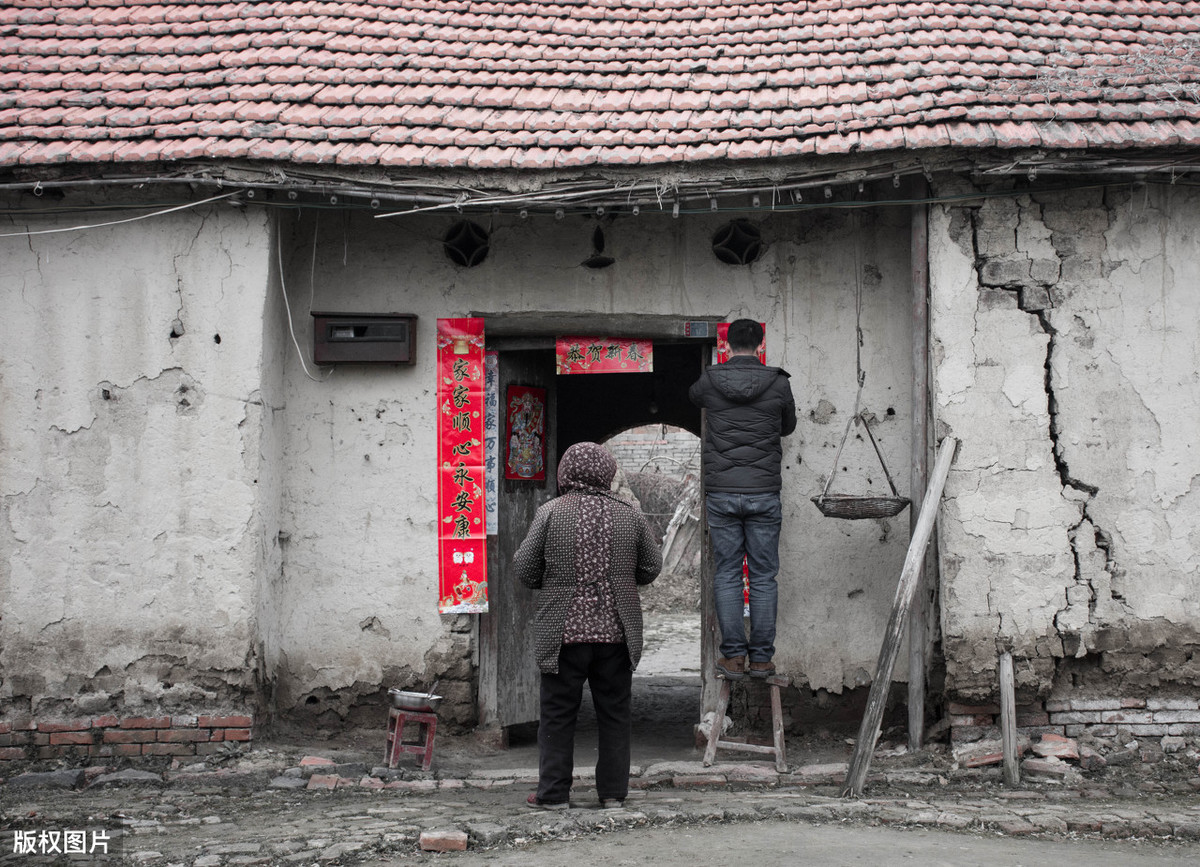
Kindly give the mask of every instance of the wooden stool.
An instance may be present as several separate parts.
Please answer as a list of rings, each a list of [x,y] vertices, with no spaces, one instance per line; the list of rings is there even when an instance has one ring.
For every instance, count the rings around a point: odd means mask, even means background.
[[[427,771],[431,766],[437,722],[437,714],[430,712],[415,712],[391,707],[389,713],[385,751],[385,761],[388,768],[395,768],[402,753],[423,754],[421,769]],[[410,722],[418,724],[417,741],[404,742],[404,727]]]
[[[704,767],[712,765],[718,748],[765,754],[774,756],[776,770],[781,773],[787,770],[781,700],[779,689],[790,685],[790,677],[775,675],[760,679],[769,687],[772,713],[773,746],[734,742],[721,739],[730,695],[730,680],[718,673],[717,677],[722,681],[716,711],[713,719],[703,760]]]

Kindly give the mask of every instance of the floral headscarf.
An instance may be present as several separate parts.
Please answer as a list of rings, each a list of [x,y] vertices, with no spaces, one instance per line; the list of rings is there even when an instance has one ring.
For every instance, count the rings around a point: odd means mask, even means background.
[[[602,446],[593,442],[580,442],[574,444],[567,449],[559,463],[557,475],[560,495],[575,491],[587,493],[609,493],[617,468],[615,458]]]

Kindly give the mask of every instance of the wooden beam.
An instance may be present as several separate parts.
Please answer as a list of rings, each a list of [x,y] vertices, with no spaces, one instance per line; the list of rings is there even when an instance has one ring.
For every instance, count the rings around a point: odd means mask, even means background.
[[[1001,654],[999,662],[999,674],[1002,742],[1004,777],[1007,785],[1016,786],[1020,783],[1019,757],[1017,753],[1017,740],[1015,706],[1015,695],[1013,661],[1011,652],[1006,651]]]
[[[915,590],[915,578],[933,528],[945,482],[959,442],[954,437],[946,437],[939,446],[937,461],[925,495],[917,525],[911,540],[896,592],[892,613],[886,631],[864,714],[848,771],[843,796],[857,797],[861,794],[880,729],[892,676],[909,610]]]
[[[927,485],[929,444],[928,433],[929,378],[928,259],[928,205],[922,203],[912,207],[910,242],[912,300],[912,350],[910,498],[910,537],[915,533],[921,502],[919,495]],[[923,562],[917,566],[915,581],[915,603],[912,607],[909,621],[908,748],[914,752],[922,748],[924,738],[924,720],[929,643],[929,624],[932,618],[930,595],[926,587],[926,570]]]

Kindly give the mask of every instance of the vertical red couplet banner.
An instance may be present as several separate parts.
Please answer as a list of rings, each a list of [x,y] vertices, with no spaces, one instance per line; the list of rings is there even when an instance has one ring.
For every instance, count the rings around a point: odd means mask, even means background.
[[[484,343],[483,320],[479,318],[438,319],[437,326],[438,509],[439,583],[438,613],[485,613],[488,609],[486,551],[484,421]]]

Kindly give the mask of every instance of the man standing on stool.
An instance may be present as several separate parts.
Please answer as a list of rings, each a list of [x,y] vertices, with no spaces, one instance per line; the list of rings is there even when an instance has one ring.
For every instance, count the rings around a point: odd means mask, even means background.
[[[786,371],[760,363],[756,355],[763,338],[763,326],[751,319],[738,319],[730,324],[727,335],[731,356],[725,363],[707,368],[689,390],[690,401],[707,411],[702,453],[707,519],[714,557],[714,600],[722,640],[716,675],[739,681],[747,676],[765,678],[776,673],[773,662],[777,607],[778,546],[782,516],[781,501],[782,437],[792,433],[796,426],[795,402]],[[750,631],[747,639],[743,618],[743,556],[748,564]]]

